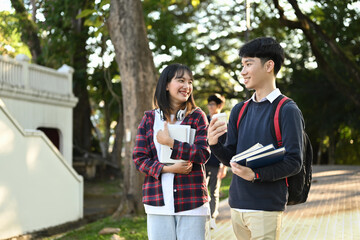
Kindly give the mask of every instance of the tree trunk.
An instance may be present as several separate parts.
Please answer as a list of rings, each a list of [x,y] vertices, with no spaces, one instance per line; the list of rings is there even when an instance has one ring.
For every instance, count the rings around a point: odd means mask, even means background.
[[[319,145],[317,155],[317,160],[316,165],[321,165],[322,150],[322,142],[320,142]]]
[[[122,109],[119,109],[119,115],[118,122],[115,128],[115,137],[113,149],[111,155],[111,162],[118,166],[121,172],[122,168],[122,161],[121,157],[123,142],[124,133],[124,129],[123,118]],[[123,177],[123,173],[121,176]]]
[[[114,102],[116,102],[116,103],[118,107],[118,115],[117,124],[115,128],[115,137],[114,144],[112,149],[111,158],[111,162],[115,165],[120,169],[121,172],[122,168],[122,150],[124,135],[123,109],[122,98],[114,91],[113,86],[111,80],[110,72],[106,70],[104,72],[104,79],[106,83],[108,89],[113,98]]]
[[[152,108],[152,101],[156,83],[156,70],[153,61],[152,54],[149,48],[148,41],[141,3],[141,0],[111,0],[110,15],[107,24],[112,42],[115,48],[117,62],[120,70],[122,87],[124,125],[125,131],[125,158],[123,159],[124,175],[124,193],[122,201],[114,215],[116,217],[126,214],[137,213],[143,209],[142,198],[142,191],[141,186],[143,181],[143,177],[136,169],[132,159],[132,155],[138,126],[144,114],[144,111]]]
[[[329,151],[328,158],[329,165],[334,165],[336,163],[335,158],[335,144],[336,146],[335,138],[335,134],[332,134],[334,135],[330,137],[329,149],[327,150]]]
[[[75,49],[74,56],[73,54],[72,64],[75,70],[73,77],[73,86],[74,95],[78,98],[78,102],[73,111],[73,143],[75,147],[80,149],[86,152],[90,152],[91,142],[91,134],[92,124],[90,119],[91,113],[91,109],[89,100],[89,96],[87,88],[87,80],[88,76],[86,71],[88,58],[86,50],[86,42],[88,38],[88,28],[83,25],[84,19],[76,19],[76,14],[73,20],[73,24],[72,29],[76,40],[74,49]]]

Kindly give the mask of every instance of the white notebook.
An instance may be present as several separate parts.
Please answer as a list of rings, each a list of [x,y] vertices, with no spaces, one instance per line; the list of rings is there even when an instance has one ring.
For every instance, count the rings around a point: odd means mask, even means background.
[[[191,144],[195,143],[194,142],[196,130],[195,129],[191,129],[190,125],[178,125],[168,124],[169,133],[172,138],[182,142],[187,142]],[[187,162],[185,160],[173,159],[170,158],[172,151],[169,146],[163,145],[161,145],[161,150],[160,157],[159,161],[163,163],[175,163],[180,161],[185,162]]]

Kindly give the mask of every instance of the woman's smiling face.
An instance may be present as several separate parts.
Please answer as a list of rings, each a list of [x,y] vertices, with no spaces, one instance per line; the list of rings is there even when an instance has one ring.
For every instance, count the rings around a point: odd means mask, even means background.
[[[189,98],[193,90],[193,80],[187,72],[185,71],[180,77],[178,73],[175,74],[175,75],[167,85],[167,86],[166,90],[169,92],[169,96],[171,103],[172,106],[180,106],[186,102]]]

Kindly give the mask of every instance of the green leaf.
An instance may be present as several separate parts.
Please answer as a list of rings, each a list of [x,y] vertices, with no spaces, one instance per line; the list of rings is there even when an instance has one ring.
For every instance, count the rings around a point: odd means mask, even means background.
[[[102,0],[100,4],[100,10],[104,5],[109,4],[110,4],[111,0]]]
[[[76,16],[76,19],[83,18],[88,16],[94,13],[95,12],[97,11],[93,9],[84,9],[81,13]]]
[[[88,19],[86,19],[84,23],[85,26],[94,26],[94,22],[92,20]]]

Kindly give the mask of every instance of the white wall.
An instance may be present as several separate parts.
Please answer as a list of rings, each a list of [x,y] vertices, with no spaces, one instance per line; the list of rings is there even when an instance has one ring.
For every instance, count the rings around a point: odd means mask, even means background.
[[[36,102],[31,100],[26,101],[19,99],[15,99],[7,97],[0,97],[2,99],[11,115],[18,121],[22,128],[27,129],[32,129],[34,130],[40,127],[55,128],[60,129],[60,151],[68,163],[72,166],[72,137],[73,133],[72,114],[72,107],[50,104],[40,101]]]
[[[71,166],[72,164],[72,136],[73,132],[72,115],[73,108],[77,103],[77,99],[72,92],[72,78],[73,70],[70,66],[63,65],[60,69],[56,70],[34,64],[29,64],[29,60],[20,55],[19,57],[20,61],[8,57],[0,56],[0,97],[6,105],[8,110],[24,129],[36,129],[40,127],[52,128],[56,128],[60,130],[60,151]]]
[[[5,108],[3,103],[0,100],[0,219],[0,239],[7,238],[76,220],[83,218],[83,179],[75,172],[71,166],[62,156],[42,132],[38,131],[24,131],[17,121],[11,116],[9,111]],[[65,120],[65,116],[57,116],[55,110],[48,109],[50,112],[46,118],[48,121],[60,117]],[[26,110],[25,117],[33,111],[39,111],[35,108]]]

